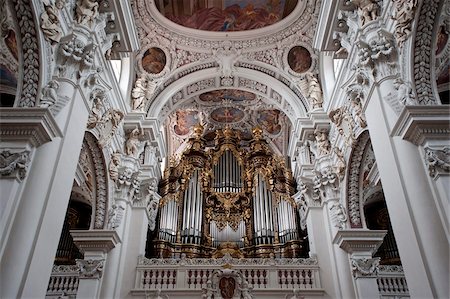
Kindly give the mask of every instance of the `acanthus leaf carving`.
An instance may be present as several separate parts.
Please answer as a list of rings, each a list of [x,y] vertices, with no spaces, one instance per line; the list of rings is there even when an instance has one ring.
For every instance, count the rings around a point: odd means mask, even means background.
[[[374,276],[378,273],[378,269],[380,260],[380,258],[358,258],[352,257],[351,259],[351,263],[353,275],[355,277],[364,276],[362,277]]]
[[[15,150],[4,149],[0,153],[0,173],[2,177],[7,176],[11,176],[17,174],[18,179],[21,181],[25,179],[30,161],[30,151],[26,150],[18,152],[13,151]]]
[[[395,33],[397,44],[399,48],[403,46],[404,42],[408,39],[412,32],[411,28],[411,24],[414,19],[415,15],[415,11],[417,6],[417,0],[394,0],[395,8],[393,18],[396,22],[395,27]]]
[[[105,260],[106,259],[77,259],[76,261],[78,266],[80,270],[80,279],[99,279],[102,277],[104,268]]]
[[[450,171],[450,147],[446,147],[439,149],[435,149],[427,147],[425,150],[425,162],[428,168],[429,174],[432,177],[436,177],[439,173],[443,173],[448,174]]]

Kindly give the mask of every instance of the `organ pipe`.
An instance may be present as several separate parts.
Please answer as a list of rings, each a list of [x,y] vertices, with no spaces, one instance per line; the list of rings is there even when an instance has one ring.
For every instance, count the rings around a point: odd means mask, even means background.
[[[289,198],[295,187],[295,182],[289,181],[290,175],[283,162],[272,153],[267,143],[262,137],[261,131],[254,130],[253,138],[245,147],[241,145],[240,137],[230,127],[218,132],[213,146],[207,145],[202,136],[202,131],[196,126],[193,136],[189,138],[187,147],[178,160],[174,162],[166,170],[160,186],[162,198],[158,238],[173,243],[169,246],[162,243],[158,245],[161,250],[176,252],[191,251],[191,257],[196,255],[194,248],[220,248],[231,242],[243,250],[247,250],[254,245],[262,245],[261,254],[276,250],[283,243],[271,248],[274,242],[281,243],[296,239],[296,227],[295,210]],[[208,256],[207,249],[200,254]],[[259,254],[256,249],[253,254]]]

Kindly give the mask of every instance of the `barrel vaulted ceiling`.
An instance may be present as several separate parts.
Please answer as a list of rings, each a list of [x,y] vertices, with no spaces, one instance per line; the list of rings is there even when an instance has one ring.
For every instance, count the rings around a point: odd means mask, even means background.
[[[148,117],[157,118],[164,127],[169,155],[180,152],[194,125],[201,123],[205,128],[205,138],[212,142],[215,130],[228,126],[241,131],[243,141],[251,140],[251,128],[258,126],[262,128],[273,149],[281,155],[286,154],[291,130],[298,117],[305,116],[312,106],[307,96],[308,82],[318,74],[318,57],[311,47],[321,1],[301,0],[261,0],[257,1],[203,0],[180,1],[162,0],[135,0],[132,5],[141,46],[136,63],[136,80],[132,93],[133,109],[145,111]],[[247,18],[255,22],[246,22]]]

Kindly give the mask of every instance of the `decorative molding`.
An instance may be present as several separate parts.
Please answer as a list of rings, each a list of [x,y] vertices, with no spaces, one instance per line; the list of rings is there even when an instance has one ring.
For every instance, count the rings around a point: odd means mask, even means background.
[[[108,252],[121,242],[120,238],[115,230],[70,230],[70,233],[76,246],[77,246],[82,253],[88,253],[92,251],[97,252],[101,252],[104,254],[108,253]]]
[[[415,17],[416,7],[417,9],[418,0],[394,0],[395,8],[393,15],[393,19],[396,21],[395,26],[395,34],[398,48],[402,47],[405,42],[410,36],[412,31],[411,24]]]
[[[406,106],[402,111],[398,119],[391,132],[391,136],[400,136],[405,140],[409,141],[416,145],[423,145],[428,140],[448,140],[448,136],[450,135],[450,129],[449,124],[450,122],[449,105],[425,106],[421,106]]]
[[[359,137],[359,138],[356,144],[350,157],[349,164],[349,169],[347,187],[347,208],[349,213],[350,219],[350,224],[352,228],[362,228],[360,204],[361,198],[360,177],[361,167],[363,160],[363,156],[365,152],[367,147],[370,146],[370,137],[367,131]]]
[[[54,139],[63,135],[49,109],[41,108],[29,108],[25,109],[19,108],[2,108],[0,110],[0,135],[2,142],[13,141],[29,143],[34,147],[38,147]]]
[[[107,209],[108,189],[107,169],[104,158],[103,153],[95,137],[91,133],[86,133],[84,141],[88,148],[91,154],[95,172],[96,187],[95,194],[95,208],[94,229],[101,229],[105,227],[105,217]]]
[[[438,18],[438,9],[440,0],[428,0],[423,1],[420,9],[416,32],[414,47],[414,58],[410,60],[414,61],[414,77],[418,103],[421,105],[432,105],[437,104],[436,97],[433,91],[433,81],[432,77],[434,65],[433,56],[434,58],[433,52],[435,48],[433,43],[434,41],[433,37],[434,27],[438,25],[436,18]]]
[[[425,163],[429,171],[429,175],[434,178],[441,174],[449,174],[450,170],[450,147],[446,147],[437,149],[429,148],[431,147],[427,147],[423,150],[425,150]]]
[[[102,277],[104,268],[105,260],[106,259],[77,259],[76,261],[80,271],[79,279],[99,279]]]
[[[375,277],[378,273],[378,268],[380,260],[380,258],[359,258],[351,257],[350,259],[351,263],[353,276],[356,278],[361,277]]]
[[[1,177],[18,177],[19,181],[23,181],[27,174],[28,166],[30,162],[30,151],[26,150],[25,151],[15,152],[11,149],[1,149],[0,154],[0,173]]]
[[[232,258],[229,254],[225,254],[224,257],[216,258],[187,258],[184,256],[180,258],[146,258],[143,256],[139,256],[138,261],[138,266],[149,266],[153,265],[158,266],[169,265],[174,266],[197,265],[211,266],[234,265],[239,265],[256,266],[260,265],[279,266],[319,266],[316,257],[304,258]]]
[[[36,30],[38,26],[35,22],[35,14],[33,10],[31,0],[14,0],[15,11],[17,16],[17,20],[20,30],[21,45],[23,61],[21,68],[23,70],[22,81],[22,88],[19,100],[17,104],[20,107],[34,107],[38,98],[38,93],[40,73],[39,68],[41,63],[39,57],[39,48],[38,36]]]
[[[372,256],[376,251],[382,243],[385,236],[387,232],[386,230],[379,230],[357,229],[351,229],[349,230],[339,230],[334,237],[333,244],[337,244],[340,248],[347,252],[351,254],[368,255]]]

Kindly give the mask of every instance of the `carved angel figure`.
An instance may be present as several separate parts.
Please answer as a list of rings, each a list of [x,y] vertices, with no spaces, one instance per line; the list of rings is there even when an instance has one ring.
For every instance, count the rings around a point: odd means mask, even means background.
[[[110,179],[115,182],[116,182],[119,176],[119,171],[118,167],[119,167],[121,160],[120,155],[117,151],[116,153],[112,154],[110,163],[109,164],[109,169]]]
[[[351,3],[355,4],[358,8],[358,13],[360,17],[362,26],[366,24],[368,22],[375,20],[378,16],[378,5],[376,1],[374,0],[350,0]]]
[[[103,121],[103,116],[101,112],[103,108],[103,105],[101,99],[96,97],[95,99],[94,97],[94,106],[91,111],[91,113],[88,118],[87,127],[89,129],[91,129],[95,127]]]
[[[135,86],[132,91],[132,110],[135,111],[143,111],[145,107],[148,100],[149,99],[150,99],[153,94],[155,90],[157,85],[155,81],[151,80],[147,80],[146,78],[142,77],[138,79],[137,78],[135,85]]]
[[[322,108],[323,100],[322,91],[319,84],[318,79],[312,74],[308,73],[306,76],[308,83],[308,94],[310,99],[312,103],[312,107],[313,109]]]
[[[76,20],[78,24],[91,26],[94,22],[99,13],[98,11],[99,9],[99,5],[97,1],[95,0],[78,0],[76,4]]]
[[[40,101],[40,107],[45,108],[47,108],[53,106],[57,101],[58,97],[56,92],[59,87],[59,83],[55,80],[52,80],[48,82],[48,83],[42,90],[42,97]]]
[[[318,157],[329,154],[331,146],[330,147],[330,142],[328,139],[328,134],[326,130],[322,129],[316,129],[314,132],[316,141],[317,151],[317,155]]]
[[[142,135],[137,126],[135,129],[133,129],[131,133],[130,133],[125,145],[126,149],[126,154],[133,157],[138,158],[139,152],[140,152],[139,147],[140,149],[141,142],[139,139]]]
[[[241,288],[238,289],[241,291],[241,298],[246,299],[252,299],[254,298],[251,294],[250,292],[252,288],[250,287],[246,281],[244,281]]]
[[[44,11],[41,15],[41,21],[40,26],[46,40],[47,40],[53,45],[59,43],[62,35],[62,31],[58,16],[58,12],[55,6],[49,5],[44,4]]]
[[[398,101],[404,105],[416,105],[416,102],[414,93],[411,84],[406,82],[401,78],[398,78],[394,80],[393,85],[396,90],[397,88],[397,97]]]

